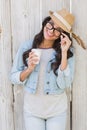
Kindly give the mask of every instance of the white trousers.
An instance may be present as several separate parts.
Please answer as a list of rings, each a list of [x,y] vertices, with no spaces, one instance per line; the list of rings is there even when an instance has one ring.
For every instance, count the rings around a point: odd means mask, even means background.
[[[24,118],[25,130],[65,130],[66,126],[67,114],[67,112],[64,112],[57,116],[51,117],[47,119],[40,118],[35,116],[33,116],[27,112],[24,112]]]

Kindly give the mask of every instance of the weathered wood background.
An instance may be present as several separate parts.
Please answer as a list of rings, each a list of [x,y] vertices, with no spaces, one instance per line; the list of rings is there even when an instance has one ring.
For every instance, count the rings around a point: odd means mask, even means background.
[[[12,63],[13,60],[20,44],[21,43],[31,38],[40,30],[42,21],[44,17],[49,15],[48,12],[50,10],[54,10],[52,11],[58,10],[64,7],[66,8],[75,15],[76,19],[73,29],[76,33],[80,35],[87,45],[87,16],[86,12],[87,8],[87,1],[85,0],[84,1],[80,0],[27,0],[0,0],[0,53],[0,130],[25,130],[23,124],[22,112],[23,100],[23,88],[20,86],[12,86],[10,81],[9,80],[9,74],[11,69]],[[79,130],[87,130],[87,51],[83,50],[74,40],[75,54],[76,55],[75,62],[75,73],[71,96],[72,104],[72,111],[71,124],[70,121],[70,110],[69,108],[68,117],[67,130]]]

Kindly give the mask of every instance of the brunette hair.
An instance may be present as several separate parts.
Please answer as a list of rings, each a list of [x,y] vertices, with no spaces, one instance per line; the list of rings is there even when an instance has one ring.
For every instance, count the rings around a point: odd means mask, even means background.
[[[33,47],[34,48],[39,48],[39,47],[41,43],[44,39],[43,31],[45,26],[47,23],[48,22],[51,20],[51,17],[49,16],[45,18],[42,23],[42,27],[41,31],[37,34],[35,36],[33,41],[32,48],[24,52],[23,55],[23,64],[24,62],[25,66],[28,66],[26,61],[26,57],[27,59],[29,57],[29,53]],[[56,71],[58,68],[61,62],[61,49],[60,40],[61,42],[60,37],[57,37],[59,38],[55,40],[53,46],[53,47],[56,52],[55,59],[57,60],[51,64],[51,68],[52,68],[55,74],[56,75],[57,75]],[[67,52],[67,58],[69,58],[73,56],[73,54],[71,50],[72,44],[71,45]],[[71,41],[73,40],[70,38],[70,34],[69,33],[64,31],[63,33],[64,33],[68,36]]]

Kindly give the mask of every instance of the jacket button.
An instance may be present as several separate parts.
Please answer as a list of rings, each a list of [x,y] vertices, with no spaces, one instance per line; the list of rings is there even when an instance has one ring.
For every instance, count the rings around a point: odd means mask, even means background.
[[[49,92],[46,92],[46,94],[49,94]]]
[[[48,80],[47,84],[51,83],[49,82]]]

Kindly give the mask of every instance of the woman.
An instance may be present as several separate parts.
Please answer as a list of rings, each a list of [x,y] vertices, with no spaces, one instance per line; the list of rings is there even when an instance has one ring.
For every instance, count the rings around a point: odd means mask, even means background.
[[[62,21],[60,17],[59,21],[56,16],[54,17],[51,11],[50,16],[49,16],[45,18],[42,24],[42,28],[40,32],[34,37],[34,39],[22,44],[19,49],[15,59],[13,65],[11,73],[11,80],[13,84],[22,84],[25,86],[24,89],[24,115],[25,129],[28,130],[65,130],[66,123],[67,117],[67,97],[65,91],[66,88],[70,86],[73,80],[73,74],[74,70],[73,65],[74,67],[74,61],[72,49],[72,41],[70,37],[70,31],[67,25],[70,25],[66,19],[67,26],[63,21],[64,17],[63,17]],[[31,50],[34,49],[32,48],[41,50],[41,55],[40,60],[34,51]],[[65,13],[67,15],[66,10],[60,10],[57,15],[63,16],[61,15]],[[74,18],[73,17],[68,11],[70,18]],[[40,62],[37,64],[38,60]]]

